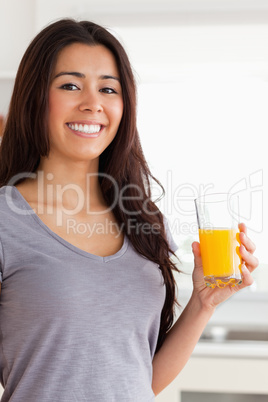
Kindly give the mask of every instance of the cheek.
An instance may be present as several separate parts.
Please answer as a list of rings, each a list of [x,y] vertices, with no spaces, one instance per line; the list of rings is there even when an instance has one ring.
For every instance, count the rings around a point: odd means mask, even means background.
[[[62,103],[59,97],[51,96],[49,98],[49,104],[48,125],[48,132],[51,144],[53,144],[58,141],[56,140],[59,138],[59,134],[60,134],[64,125],[64,112],[66,116],[66,110],[62,105]]]
[[[48,103],[49,101],[49,114],[55,118],[63,118],[67,111],[74,106],[73,105],[73,100],[68,98],[64,92],[64,91],[51,90],[49,94]]]
[[[122,118],[123,112],[123,101],[119,101],[112,109],[112,113],[116,122],[117,125],[119,125]]]
[[[50,124],[54,122],[58,115],[59,116],[61,113],[61,106],[60,108],[61,103],[60,102],[55,95],[50,95],[49,98],[49,122]]]

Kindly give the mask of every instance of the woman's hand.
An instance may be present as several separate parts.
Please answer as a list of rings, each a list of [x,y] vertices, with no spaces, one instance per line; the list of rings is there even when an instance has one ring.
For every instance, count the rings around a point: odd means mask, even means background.
[[[241,244],[239,250],[243,262],[242,267],[242,272],[243,280],[242,284],[234,287],[228,286],[221,288],[215,287],[214,289],[208,288],[205,284],[203,274],[203,270],[199,243],[195,241],[192,245],[195,265],[193,273],[193,286],[194,288],[193,293],[195,293],[204,307],[214,309],[219,304],[227,299],[239,290],[251,285],[253,281],[251,274],[258,266],[258,259],[253,255],[256,248],[254,244],[247,236],[247,230],[245,224],[241,223],[239,226],[240,233],[239,235]]]

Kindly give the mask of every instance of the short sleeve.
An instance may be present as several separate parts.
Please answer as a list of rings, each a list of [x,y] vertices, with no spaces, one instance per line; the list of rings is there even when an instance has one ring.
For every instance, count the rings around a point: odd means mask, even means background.
[[[3,277],[2,273],[3,261],[3,248],[1,238],[0,240],[0,283],[2,283]]]
[[[178,247],[178,246],[174,239],[172,235],[168,221],[166,217],[164,215],[164,223],[165,229],[167,240],[169,244],[170,249],[175,253],[177,251]]]

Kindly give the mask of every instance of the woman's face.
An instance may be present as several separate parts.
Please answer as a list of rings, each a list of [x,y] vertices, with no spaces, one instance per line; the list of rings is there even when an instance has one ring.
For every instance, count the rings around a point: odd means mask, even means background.
[[[67,161],[71,159],[77,161],[98,161],[99,156],[113,140],[117,132],[123,113],[123,105],[122,92],[117,64],[113,55],[107,48],[101,45],[91,46],[84,44],[76,43],[66,47],[59,53],[53,74],[49,92],[49,120],[50,158],[54,156]]]

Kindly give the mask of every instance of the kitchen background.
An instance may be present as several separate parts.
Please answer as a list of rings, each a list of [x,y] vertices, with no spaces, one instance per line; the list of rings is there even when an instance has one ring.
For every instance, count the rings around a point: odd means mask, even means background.
[[[267,254],[268,224],[267,204],[268,188],[267,177],[268,173],[266,141],[268,130],[268,5],[266,0],[112,0],[0,0],[1,25],[0,30],[0,131],[6,115],[18,64],[28,44],[35,34],[47,24],[61,17],[88,19],[104,25],[119,38],[127,50],[134,69],[138,87],[138,126],[145,154],[153,173],[164,185],[167,193],[158,204],[168,218],[173,236],[179,246],[180,269],[184,272],[177,276],[180,303],[183,307],[190,297],[193,262],[190,243],[198,238],[193,199],[200,195],[211,192],[236,192],[241,202],[241,220],[247,224],[249,234],[256,244],[260,267],[254,275],[254,284],[220,306],[196,348],[187,366],[174,382],[156,398],[158,402],[239,402],[268,401],[268,258]],[[161,194],[155,185],[154,192],[156,198]]]

